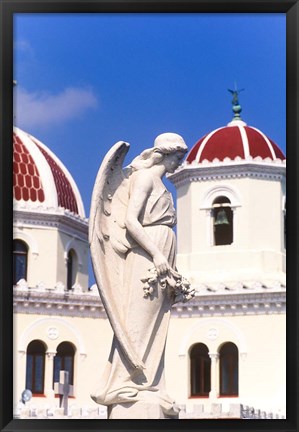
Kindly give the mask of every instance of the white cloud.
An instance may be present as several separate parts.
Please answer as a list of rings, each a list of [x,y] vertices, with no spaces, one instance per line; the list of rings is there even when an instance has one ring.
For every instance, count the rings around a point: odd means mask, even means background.
[[[18,87],[15,96],[15,121],[16,125],[24,129],[32,127],[47,127],[60,124],[72,120],[81,116],[86,110],[97,107],[97,99],[92,90],[84,88],[74,87],[66,88],[61,92],[56,94],[52,94],[48,92],[37,92],[31,93],[20,87]]]
[[[30,54],[32,55],[34,52],[33,48],[30,42],[24,39],[25,40],[18,40],[14,42],[14,49],[17,51],[25,53]]]

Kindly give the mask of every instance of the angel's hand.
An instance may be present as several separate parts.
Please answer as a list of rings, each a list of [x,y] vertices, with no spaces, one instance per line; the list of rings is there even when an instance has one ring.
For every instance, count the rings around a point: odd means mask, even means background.
[[[163,275],[170,272],[170,266],[167,260],[161,252],[158,252],[154,255],[153,260],[154,264],[157,271],[158,276]]]

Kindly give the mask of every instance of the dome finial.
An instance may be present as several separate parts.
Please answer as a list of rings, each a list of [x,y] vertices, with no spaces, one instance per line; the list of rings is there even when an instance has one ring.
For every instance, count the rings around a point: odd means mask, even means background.
[[[240,104],[239,103],[239,99],[238,97],[240,92],[244,90],[244,89],[237,90],[237,86],[235,82],[234,90],[228,89],[229,92],[233,95],[232,104],[233,105],[232,109],[234,113],[233,121],[236,120],[241,120],[241,118],[240,114],[242,110],[242,108]]]

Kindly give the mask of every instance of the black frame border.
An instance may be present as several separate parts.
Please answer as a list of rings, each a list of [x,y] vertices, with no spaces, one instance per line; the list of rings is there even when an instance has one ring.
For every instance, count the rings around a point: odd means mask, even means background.
[[[0,72],[0,166],[0,275],[1,279],[0,298],[0,430],[4,432],[25,431],[91,431],[96,430],[117,432],[124,431],[152,431],[167,430],[175,432],[183,430],[198,431],[242,431],[248,430],[272,432],[278,430],[289,432],[299,431],[299,403],[298,380],[299,373],[298,296],[298,274],[299,252],[298,242],[299,226],[299,201],[298,197],[299,185],[299,178],[297,170],[299,166],[299,8],[298,0],[168,0],[61,0],[0,0],[0,51],[1,55]],[[180,13],[285,13],[287,25],[287,184],[288,199],[287,204],[287,388],[287,420],[256,420],[251,422],[240,420],[173,420],[169,422],[162,420],[36,420],[23,420],[13,419],[13,373],[12,369],[13,357],[13,331],[12,312],[13,308],[12,289],[12,201],[11,197],[12,183],[12,143],[13,103],[13,15],[17,13],[94,13],[151,13],[155,12]]]

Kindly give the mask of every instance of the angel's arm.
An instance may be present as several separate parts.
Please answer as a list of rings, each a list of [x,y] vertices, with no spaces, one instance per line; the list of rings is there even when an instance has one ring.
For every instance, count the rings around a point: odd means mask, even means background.
[[[130,234],[141,247],[151,255],[158,274],[166,273],[170,268],[168,261],[153,242],[150,237],[146,232],[140,222],[139,219],[140,214],[143,209],[148,198],[153,188],[153,183],[152,176],[145,170],[138,171],[132,175],[131,183],[130,196],[127,211],[125,225]]]

